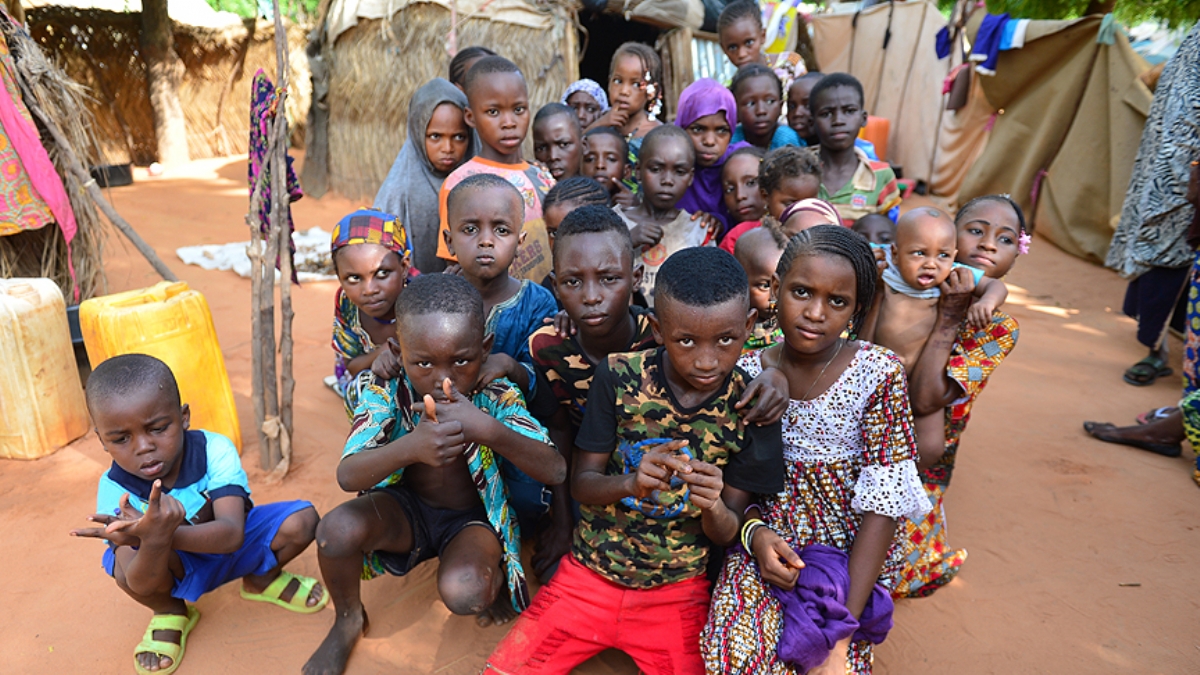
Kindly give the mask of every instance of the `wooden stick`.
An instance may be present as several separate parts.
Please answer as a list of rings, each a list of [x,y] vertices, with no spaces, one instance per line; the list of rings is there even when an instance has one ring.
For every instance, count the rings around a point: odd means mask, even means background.
[[[283,25],[278,0],[273,0],[278,87],[280,91],[276,109],[277,127],[275,156],[282,196],[276,201],[279,205],[280,252],[281,262],[280,311],[281,316],[280,415],[282,426],[280,478],[287,473],[291,459],[291,440],[293,436],[293,400],[295,385],[293,370],[294,355],[293,328],[294,313],[291,299],[293,264],[291,245],[291,230],[287,221],[290,197],[287,192],[287,153],[289,133],[285,109],[289,87],[287,49],[287,35]]]
[[[53,138],[68,170],[73,174],[99,208],[113,225],[130,240],[133,245],[147,260],[163,279],[170,281],[178,281],[178,277],[171,271],[156,253],[137,233],[133,228],[104,197],[102,192],[67,140],[58,124],[46,114],[36,102],[36,97],[26,89],[22,98],[30,111],[36,116]]]

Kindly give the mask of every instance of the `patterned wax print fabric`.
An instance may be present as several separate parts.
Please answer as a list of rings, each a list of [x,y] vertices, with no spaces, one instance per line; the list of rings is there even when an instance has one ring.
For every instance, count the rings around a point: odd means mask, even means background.
[[[48,205],[35,190],[30,175],[26,172],[16,148],[10,137],[13,131],[0,124],[0,236],[14,234],[21,231],[39,229],[55,221]],[[9,104],[14,113],[32,126],[33,122],[32,116],[22,101],[15,74],[15,68],[4,36],[0,34],[0,76],[7,98],[5,104]]]
[[[370,209],[359,209],[342,218],[335,226],[331,236],[331,252],[335,253],[343,247],[362,244],[373,244],[380,245],[403,256],[411,255],[412,251],[406,230],[395,216],[378,210]]]
[[[922,518],[929,508],[915,465],[916,449],[905,373],[897,357],[885,348],[861,342],[850,364],[826,392],[810,400],[791,400],[782,423],[787,486],[780,493],[759,496],[764,521],[795,550],[817,543],[850,553],[864,510],[905,521]],[[714,592],[712,608],[700,641],[707,672],[789,674],[800,672],[776,655],[783,623],[780,604],[766,588],[753,559],[739,546],[729,549]],[[871,673],[872,652],[870,643],[863,641],[850,644],[847,673]],[[900,563],[899,548],[893,543],[881,572],[880,583],[889,586]],[[738,363],[751,377],[762,372],[762,350],[743,355]]]
[[[275,118],[278,95],[272,82],[260,68],[255,74],[251,87],[252,100],[250,112],[250,127],[248,173],[249,190],[252,197],[261,175],[262,186],[260,191],[261,202],[258,214],[260,228],[265,236],[268,231],[273,200],[276,196],[272,194],[267,155],[271,133]],[[289,250],[294,253],[295,248],[291,238],[294,228],[290,207],[290,203],[301,199],[303,193],[293,168],[293,158],[289,155],[287,159],[286,188],[288,205],[285,209],[289,240]],[[297,270],[293,265],[292,281],[298,283]],[[275,263],[277,270],[280,265],[278,258]]]
[[[496,175],[506,180],[518,189],[524,203],[524,224],[522,230],[526,235],[509,270],[512,277],[539,282],[552,271],[552,261],[549,241],[543,218],[542,203],[546,194],[555,183],[554,179],[545,169],[525,162],[514,164],[504,164],[474,156],[450,174],[443,183],[439,195],[440,222],[437,255],[445,260],[453,260],[442,234],[449,230],[447,203],[449,194],[454,187],[470,176],[485,173]]]
[[[215,500],[228,496],[243,498],[248,512],[251,506],[248,481],[235,446],[227,437],[216,433],[200,430],[185,431],[183,452],[179,458],[180,471],[172,488],[163,488],[161,492],[178,500],[185,510],[187,520],[191,522]],[[132,506],[145,512],[153,481],[125,471],[114,462],[99,481],[96,513],[119,515],[121,497],[128,493]]]
[[[535,366],[546,380],[559,404],[567,408],[572,427],[577,431],[582,423],[588,395],[597,364],[591,361],[584,352],[576,336],[561,337],[552,324],[541,328],[529,338],[529,349]],[[647,311],[637,306],[629,308],[635,324],[633,339],[623,352],[635,352],[652,348],[655,343]]]
[[[642,455],[652,446],[674,439],[687,440],[686,455],[721,467],[726,485],[753,493],[774,493],[783,488],[783,474],[780,425],[746,426],[735,406],[751,378],[736,368],[705,403],[686,409],[677,402],[664,373],[664,348],[639,352],[612,355],[596,369],[576,447],[581,451],[608,455],[606,474],[615,476],[636,471]],[[631,497],[609,505],[581,505],[581,517],[574,533],[572,553],[579,562],[606,579],[625,588],[654,588],[704,575],[711,544],[703,532],[700,509],[688,499],[686,487],[673,478],[672,490],[640,501]]]
[[[999,311],[994,313],[992,323],[983,329],[975,331],[964,320],[947,365],[947,373],[963,390],[963,396],[946,409],[945,420],[946,436],[945,453],[939,462],[924,471],[921,476],[932,510],[923,520],[901,523],[897,535],[903,546],[903,565],[893,589],[893,597],[926,597],[952,581],[967,558],[967,550],[953,548],[948,544],[943,498],[952,474],[959,444],[975,400],[985,387],[991,374],[1014,348],[1019,336],[1018,326],[1011,317]]]
[[[348,370],[349,362],[355,358],[371,352],[377,347],[361,323],[359,310],[339,286],[336,293],[332,337],[332,346],[335,353],[334,374],[337,380],[337,390],[342,396],[347,416],[352,419],[357,405],[362,382]]]
[[[856,220],[868,214],[881,214],[891,216],[889,212],[900,204],[901,198],[895,174],[888,163],[871,160],[857,147],[855,151],[859,161],[858,167],[850,180],[831,195],[823,182],[819,189],[818,198],[833,203],[841,217],[843,226],[851,227]]]
[[[743,346],[743,354],[768,347],[784,340],[784,338],[782,330],[774,319],[766,322],[756,322],[753,327],[749,336],[746,340]]]
[[[1183,396],[1179,405],[1183,418],[1184,427],[1188,441],[1197,455],[1196,465],[1193,476],[1195,482],[1200,486],[1200,252],[1194,259],[1188,286],[1187,319],[1183,360]]]
[[[403,371],[400,376],[389,380],[374,379],[363,389],[342,457],[378,448],[398,439],[415,429],[420,415],[412,410],[413,402],[420,399]],[[506,574],[513,607],[520,612],[527,606],[530,598],[520,558],[520,535],[515,514],[509,506],[508,493],[492,449],[472,442],[464,452],[470,474],[488,514],[489,523],[503,540]],[[519,389],[505,378],[490,383],[470,399],[474,405],[512,430],[531,439],[550,444],[546,430],[529,415]],[[373,553],[364,557],[363,580],[384,574],[383,565]],[[404,468],[400,468],[380,482],[376,487],[385,487],[401,483]]]
[[[1174,268],[1188,267],[1194,256],[1186,237],[1195,208],[1185,199],[1191,162],[1200,159],[1200,24],[1198,21],[1162,70],[1144,128],[1123,204],[1119,225],[1114,233],[1105,264],[1127,278],[1138,277],[1153,267]]]

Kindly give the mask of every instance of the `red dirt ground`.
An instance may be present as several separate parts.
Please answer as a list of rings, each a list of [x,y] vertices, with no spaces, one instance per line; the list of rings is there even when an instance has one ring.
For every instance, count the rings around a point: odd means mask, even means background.
[[[1177,377],[1140,389],[1122,383],[1121,371],[1145,354],[1134,339],[1134,323],[1117,312],[1125,285],[1114,273],[1067,255],[1040,238],[1010,276],[1009,310],[1022,326],[1020,344],[984,394],[964,439],[959,471],[946,501],[953,544],[971,552],[960,578],[931,598],[899,603],[893,635],[877,652],[876,673],[1180,673],[1200,671],[1200,643],[1195,624],[1200,609],[1194,569],[1200,557],[1200,492],[1190,479],[1189,458],[1168,459],[1091,440],[1079,428],[1084,418],[1130,423],[1137,412],[1175,402],[1180,392]],[[101,573],[99,543],[66,536],[93,510],[96,481],[109,460],[92,434],[38,462],[0,462],[0,540],[6,543],[0,575],[5,580],[0,627],[5,647],[0,671],[18,673],[124,673],[149,616]],[[184,266],[173,253],[178,246],[245,240],[245,159],[199,161],[158,179],[138,171],[136,185],[110,191],[117,207],[177,274],[208,297],[231,378],[246,444],[244,459],[258,501],[309,498],[323,514],[347,497],[334,482],[334,469],[348,426],[340,402],[320,381],[331,372],[330,327],[334,283],[309,283],[295,291],[296,462],[282,486],[261,486],[249,395],[250,283],[234,274]],[[373,633],[356,648],[348,673],[475,674],[505,628],[478,629],[471,618],[451,616],[435,595],[432,562],[406,579],[377,579],[364,588]],[[192,636],[180,673],[297,673],[333,621],[332,611],[302,617],[265,604],[244,602],[232,583],[198,602],[204,617]],[[152,285],[159,279],[130,245],[113,234],[106,251],[109,288],[113,292]],[[298,229],[330,225],[357,205],[338,198],[305,199],[293,206]],[[588,674],[631,673],[634,667],[622,654],[605,653],[579,670]],[[310,548],[291,567],[296,572],[317,574],[315,552]],[[1179,342],[1172,343],[1177,368]]]

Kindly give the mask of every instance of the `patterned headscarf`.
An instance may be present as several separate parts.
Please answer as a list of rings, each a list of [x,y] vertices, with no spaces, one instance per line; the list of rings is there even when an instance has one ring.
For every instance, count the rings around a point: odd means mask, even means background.
[[[379,244],[403,256],[412,253],[405,229],[394,216],[373,209],[360,209],[341,219],[334,228],[331,239],[331,252],[335,252],[345,246],[361,244]]]
[[[593,97],[599,104],[601,109],[601,113],[608,111],[610,107],[606,92],[598,83],[590,79],[584,78],[571,83],[567,88],[561,98],[561,103],[566,104],[569,97],[575,93],[581,91]]]
[[[820,199],[812,198],[798,201],[790,205],[783,211],[779,220],[780,224],[785,224],[793,215],[803,212],[810,212],[819,214],[828,218],[828,224],[839,225],[845,225],[836,209],[831,203]]]

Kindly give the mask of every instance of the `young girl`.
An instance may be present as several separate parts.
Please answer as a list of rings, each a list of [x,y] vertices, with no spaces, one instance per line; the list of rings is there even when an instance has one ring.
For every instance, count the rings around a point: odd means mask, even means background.
[[[798,202],[815,198],[819,191],[821,180],[821,165],[813,151],[790,146],[768,152],[760,166],[758,178],[758,186],[764,200],[766,213],[762,218],[762,223],[782,228],[787,219],[784,215],[785,209]],[[751,221],[740,224],[727,233],[720,246],[733,253],[738,238],[748,231],[758,226],[758,222]],[[785,234],[789,237],[796,232],[788,232],[785,228]]]
[[[772,150],[786,146],[806,146],[795,131],[780,121],[784,100],[780,78],[769,68],[757,63],[750,63],[738,69],[730,85],[738,107],[737,117],[739,122],[733,134],[733,142],[744,141],[763,149]]]
[[[335,390],[342,395],[348,417],[353,417],[360,393],[358,374],[369,370],[380,353],[388,350],[387,340],[395,337],[395,303],[405,285],[411,253],[404,228],[393,216],[379,211],[362,209],[346,216],[335,227],[331,239],[332,260],[341,286],[336,293],[332,340],[335,357]]]
[[[375,197],[373,208],[396,217],[405,230],[413,252],[412,264],[423,273],[440,273],[447,264],[437,256],[439,219],[438,210],[440,188],[446,177],[474,154],[475,136],[465,122],[463,112],[468,104],[465,94],[447,80],[437,78],[417,89],[410,102],[407,123],[407,139]]]
[[[488,56],[497,56],[496,52],[486,47],[476,45],[466,47],[458,51],[451,60],[448,67],[448,77],[450,82],[461,90],[467,71],[479,60]]]
[[[569,85],[561,98],[561,102],[569,106],[574,110],[582,128],[586,129],[598,118],[609,110],[609,104],[607,95],[601,86],[593,80],[584,78],[576,81]]]
[[[717,24],[718,42],[734,67],[739,69],[750,63],[757,63],[772,69],[782,82],[782,91],[787,92],[794,80],[806,74],[807,70],[803,58],[794,52],[764,53],[766,32],[762,19],[762,10],[756,0],[737,0],[726,6],[719,16]]]
[[[695,171],[692,183],[678,206],[692,213],[704,213],[712,216],[720,223],[719,234],[728,230],[731,219],[723,200],[724,192],[721,180],[722,169],[729,156],[742,147],[748,147],[746,143],[731,144],[732,133],[736,125],[736,103],[731,92],[713,79],[703,78],[689,85],[680,95],[675,123],[686,131],[692,141],[695,152]]]
[[[742,539],[746,548],[731,548],[715,589],[711,612],[700,640],[708,672],[870,673],[871,643],[851,640],[852,627],[835,634],[816,635],[836,644],[830,652],[827,641],[803,639],[808,633],[782,630],[784,620],[795,620],[795,588],[800,570],[815,552],[838,559],[844,586],[837,589],[843,610],[867,625],[890,618],[890,600],[875,585],[888,580],[900,561],[892,544],[898,518],[916,519],[930,509],[916,471],[910,408],[904,370],[887,349],[841,337],[861,323],[875,293],[877,271],[869,245],[849,229],[824,224],[793,237],[778,264],[773,287],[784,343],[743,355],[738,364],[752,377],[768,367],[779,367],[788,379],[791,399],[783,427],[786,476],[784,492],[760,496],[759,505],[749,506]],[[808,656],[798,663],[782,660],[781,654]],[[877,644],[886,634],[886,629],[870,637]]]
[[[660,58],[652,48],[640,43],[626,42],[617,49],[611,61],[608,88],[608,98],[612,107],[592,123],[589,128],[612,126],[620,131],[628,143],[631,162],[636,162],[644,136],[652,129],[662,124],[657,119],[662,113],[662,70]]]

